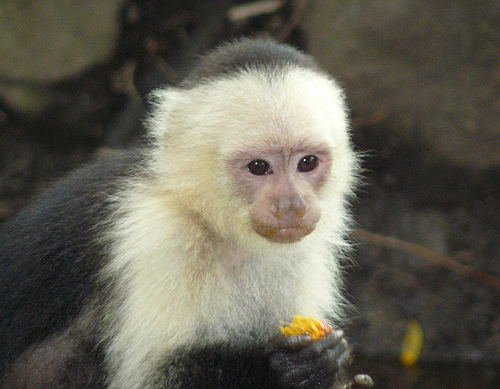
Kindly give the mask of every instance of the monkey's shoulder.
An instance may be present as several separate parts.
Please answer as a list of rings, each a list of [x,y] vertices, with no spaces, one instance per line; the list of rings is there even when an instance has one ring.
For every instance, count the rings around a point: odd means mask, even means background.
[[[57,181],[29,205],[11,219],[0,225],[0,259],[9,254],[15,256],[16,250],[28,249],[52,242],[60,244],[71,236],[77,239],[83,239],[89,231],[95,230],[96,224],[104,218],[109,209],[109,199],[119,188],[121,180],[133,174],[133,167],[139,162],[139,157],[134,153],[130,152],[101,157],[86,165],[77,169],[64,178]]]
[[[12,218],[0,226],[0,299],[5,307],[15,307],[17,303],[26,305],[26,310],[44,311],[35,305],[37,301],[42,305],[43,300],[54,301],[54,295],[62,301],[61,306],[70,306],[74,299],[79,299],[88,293],[89,285],[95,273],[102,264],[105,254],[105,244],[101,238],[103,227],[111,212],[110,200],[124,178],[131,175],[138,158],[133,152],[102,157],[76,170],[41,194],[36,200]]]

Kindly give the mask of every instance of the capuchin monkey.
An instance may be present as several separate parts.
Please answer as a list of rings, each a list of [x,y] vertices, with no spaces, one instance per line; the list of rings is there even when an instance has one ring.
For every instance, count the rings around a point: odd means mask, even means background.
[[[350,141],[343,94],[335,82],[317,67],[310,57],[284,44],[247,39],[226,44],[203,58],[190,76],[176,87],[155,91],[152,97],[154,108],[148,123],[149,143],[142,149],[101,158],[63,179],[0,229],[0,361],[1,389],[24,388],[197,389],[318,388],[342,387],[342,369],[349,359],[348,345],[339,329],[314,342],[309,335],[284,336],[279,332],[280,321],[290,322],[294,314],[324,318],[334,327],[342,318],[339,263],[344,256],[349,218],[346,203],[352,193],[357,163]]]

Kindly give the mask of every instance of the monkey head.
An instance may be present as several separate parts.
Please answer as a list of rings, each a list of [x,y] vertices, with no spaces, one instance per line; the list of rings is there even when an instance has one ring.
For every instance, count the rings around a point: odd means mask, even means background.
[[[349,143],[346,115],[342,93],[333,80],[318,71],[291,67],[270,76],[263,70],[247,69],[233,75],[216,78],[190,89],[166,92],[165,124],[157,127],[167,128],[162,155],[168,162],[156,165],[170,167],[163,174],[177,181],[172,187],[179,191],[178,196],[194,213],[210,219],[206,224],[216,228],[221,235],[250,236],[255,235],[273,243],[296,243],[312,233],[325,217],[342,218],[345,206],[344,199],[351,187],[355,158]]]

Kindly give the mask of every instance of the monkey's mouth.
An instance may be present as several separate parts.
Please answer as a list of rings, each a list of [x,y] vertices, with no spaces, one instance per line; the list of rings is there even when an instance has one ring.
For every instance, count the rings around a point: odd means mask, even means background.
[[[278,243],[292,243],[300,241],[304,237],[311,233],[314,230],[315,226],[299,226],[281,227],[283,228],[259,225],[254,227],[254,230],[260,235],[273,242]]]

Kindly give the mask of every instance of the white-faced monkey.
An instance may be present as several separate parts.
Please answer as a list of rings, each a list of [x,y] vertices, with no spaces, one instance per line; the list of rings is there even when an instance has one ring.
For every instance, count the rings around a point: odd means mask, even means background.
[[[346,202],[352,193],[357,163],[350,141],[343,94],[335,82],[317,67],[310,57],[286,45],[264,40],[243,39],[223,46],[203,58],[189,77],[177,86],[156,91],[152,96],[154,108],[148,122],[149,142],[139,150],[101,158],[65,178],[0,229],[0,388],[28,388],[194,389],[327,388],[338,385],[341,368],[349,354],[340,330],[313,342],[308,335],[285,337],[279,331],[280,321],[290,321],[294,314],[324,318],[333,325],[341,316],[339,265],[346,247],[345,236],[349,220]]]

